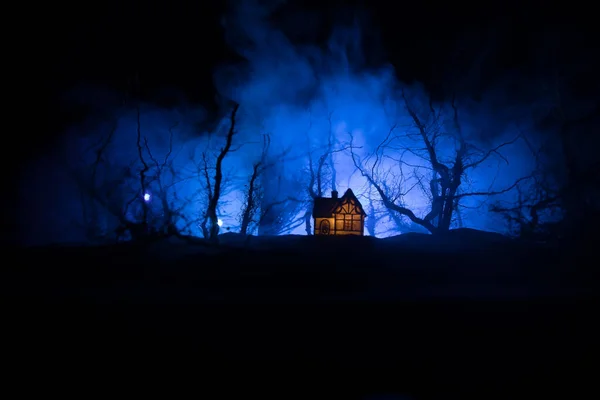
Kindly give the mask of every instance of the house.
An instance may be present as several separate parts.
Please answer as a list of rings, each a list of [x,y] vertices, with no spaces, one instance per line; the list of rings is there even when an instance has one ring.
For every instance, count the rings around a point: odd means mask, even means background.
[[[314,202],[313,214],[314,232],[315,235],[364,235],[364,222],[366,215],[361,204],[354,194],[349,188],[342,197],[338,197],[338,191],[332,191],[332,198],[320,197],[316,198]]]

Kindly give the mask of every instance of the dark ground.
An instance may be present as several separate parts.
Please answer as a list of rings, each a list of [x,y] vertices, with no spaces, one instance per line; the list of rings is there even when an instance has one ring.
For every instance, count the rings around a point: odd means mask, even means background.
[[[4,336],[12,371],[26,371],[27,376],[51,375],[67,365],[69,372],[98,377],[91,369],[114,372],[124,370],[129,384],[132,376],[145,370],[164,379],[171,372],[192,376],[194,393],[217,387],[222,398],[241,391],[248,397],[299,397],[360,398],[369,393],[405,393],[415,399],[468,397],[486,399],[508,391],[513,398],[528,392],[528,397],[565,390],[572,396],[591,387],[598,371],[595,345],[598,341],[597,261],[581,249],[562,246],[527,246],[482,232],[464,231],[442,242],[429,237],[411,234],[389,239],[289,237],[243,240],[233,235],[223,235],[221,249],[176,241],[91,248],[73,246],[21,250],[4,265]]]

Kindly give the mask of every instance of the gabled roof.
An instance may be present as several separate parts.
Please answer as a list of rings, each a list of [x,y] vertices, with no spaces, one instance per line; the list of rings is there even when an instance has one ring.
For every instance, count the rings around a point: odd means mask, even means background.
[[[359,214],[366,215],[363,209],[362,205],[355,195],[351,189],[347,189],[347,190],[344,194],[339,200],[338,204],[336,204],[336,207],[331,211],[338,214],[341,210],[342,205],[348,201],[352,201],[355,206],[355,210]]]
[[[319,197],[314,200],[313,214],[313,218],[328,218],[332,217],[332,212],[335,207],[339,204],[340,199],[329,198],[323,197]]]
[[[351,189],[348,189],[341,198],[332,198],[320,197],[316,198],[314,202],[313,213],[313,218],[328,218],[332,217],[334,212],[347,200],[353,200],[356,205],[356,209],[361,215],[366,215],[359,200],[356,197]]]

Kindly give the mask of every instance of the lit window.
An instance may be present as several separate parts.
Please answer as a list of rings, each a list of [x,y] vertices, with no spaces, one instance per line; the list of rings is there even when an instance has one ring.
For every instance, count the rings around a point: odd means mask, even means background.
[[[352,230],[352,216],[350,215],[345,215],[344,226],[344,230],[348,230],[346,231]]]

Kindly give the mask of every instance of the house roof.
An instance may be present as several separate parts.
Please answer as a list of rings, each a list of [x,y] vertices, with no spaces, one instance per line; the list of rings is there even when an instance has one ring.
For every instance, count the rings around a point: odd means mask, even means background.
[[[340,199],[328,198],[323,197],[319,197],[314,200],[313,215],[314,218],[327,218],[332,217],[332,212],[340,202]]]
[[[355,201],[358,206],[357,208],[360,212],[362,214],[366,215],[359,200],[356,197],[351,189],[347,189],[343,196],[336,198],[319,197],[315,199],[314,203],[313,212],[313,218],[329,218],[333,216],[334,210],[346,200],[351,199]]]

